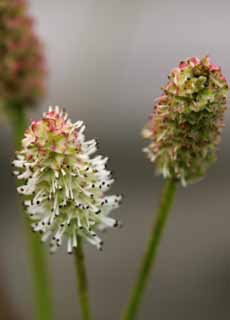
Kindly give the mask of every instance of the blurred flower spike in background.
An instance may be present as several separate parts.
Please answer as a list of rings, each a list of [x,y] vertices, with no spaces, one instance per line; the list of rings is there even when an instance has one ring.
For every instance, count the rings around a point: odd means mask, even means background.
[[[34,31],[34,24],[32,19],[28,14],[27,4],[25,0],[1,0],[0,3],[0,64],[0,107],[19,106],[25,107],[28,106],[32,106],[45,94],[45,85],[44,80],[46,73],[45,59],[43,53],[43,48],[37,36]]]

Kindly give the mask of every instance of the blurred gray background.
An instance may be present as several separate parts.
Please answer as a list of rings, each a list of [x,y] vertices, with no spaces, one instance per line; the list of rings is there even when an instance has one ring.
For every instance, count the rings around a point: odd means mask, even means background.
[[[160,87],[166,82],[168,71],[186,56],[210,54],[214,62],[222,66],[223,72],[229,81],[230,67],[230,41],[228,36],[230,28],[230,1],[174,0],[169,1],[125,0],[30,0],[30,10],[37,20],[37,28],[46,48],[49,69],[48,94],[41,106],[30,113],[30,118],[37,118],[51,104],[65,107],[73,120],[82,119],[87,123],[87,138],[98,137],[101,146],[100,151],[111,157],[110,167],[114,170],[117,178],[112,191],[125,193],[126,197],[121,209],[113,214],[123,219],[124,229],[112,230],[104,235],[105,247],[103,252],[99,253],[93,248],[86,246],[92,306],[95,315],[94,319],[107,320],[118,319],[136,273],[158,202],[163,179],[155,177],[153,169],[141,151],[144,144],[140,136],[140,131],[152,109],[153,99],[160,94]],[[202,182],[184,189],[179,188],[176,199],[161,246],[156,267],[145,297],[138,319],[205,320],[228,319],[230,315],[230,170],[229,166],[230,116],[227,110],[226,117],[226,126],[219,152],[219,159]],[[29,269],[27,265],[26,247],[21,216],[17,208],[17,201],[13,179],[10,174],[10,160],[13,156],[12,134],[9,125],[1,123],[0,132],[0,157],[1,179],[0,190],[1,212],[0,237],[1,249],[0,254],[2,273],[8,297],[19,319],[32,319],[32,300]],[[54,289],[56,309],[55,320],[80,319],[72,257],[67,256],[64,249],[49,258]]]

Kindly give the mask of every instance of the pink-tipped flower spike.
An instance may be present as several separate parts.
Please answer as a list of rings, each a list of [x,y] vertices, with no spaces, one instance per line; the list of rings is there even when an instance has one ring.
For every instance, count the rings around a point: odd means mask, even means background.
[[[162,174],[165,178],[172,178],[178,180],[184,185],[198,180],[203,177],[209,167],[216,159],[216,154],[217,146],[220,140],[221,131],[223,124],[224,111],[226,110],[226,99],[228,88],[227,83],[219,67],[211,63],[209,57],[207,56],[200,60],[195,57],[189,58],[181,62],[177,68],[173,69],[169,75],[169,83],[163,88],[164,94],[157,99],[152,115],[143,131],[143,136],[150,140],[150,144],[144,150],[147,154],[150,161],[155,163],[156,170],[158,174]]]
[[[85,126],[81,120],[72,124],[67,114],[57,108],[50,107],[48,112],[43,114],[43,118],[38,121],[34,121],[26,131],[22,144],[22,149],[17,154],[17,158],[13,163],[16,168],[15,174],[22,183],[18,188],[18,192],[24,196],[26,210],[31,220],[33,231],[42,233],[42,241],[50,239],[51,251],[55,251],[66,238],[68,253],[72,252],[73,248],[77,247],[77,238],[81,237],[101,250],[102,240],[97,236],[96,231],[107,227],[115,227],[119,225],[118,221],[108,216],[111,211],[119,206],[121,195],[105,195],[114,181],[110,172],[106,168],[106,163],[108,159],[101,156],[91,157],[97,151],[97,144],[95,140],[85,141]]]
[[[0,49],[0,107],[7,107],[11,106],[15,107],[20,106],[24,107],[29,106],[33,106],[44,94],[45,89],[44,80],[46,73],[45,61],[43,53],[43,49],[39,39],[34,31],[33,21],[29,15],[27,5],[25,0],[0,0],[0,40],[1,44]]]
[[[185,186],[186,184],[196,181],[204,176],[207,170],[216,158],[216,150],[220,139],[220,135],[223,124],[224,111],[226,110],[226,99],[228,87],[219,67],[211,63],[209,57],[207,56],[200,60],[195,57],[189,58],[181,62],[177,68],[173,69],[169,75],[169,80],[167,85],[163,89],[163,94],[156,101],[153,112],[149,120],[142,133],[145,139],[150,140],[150,144],[144,149],[150,161],[154,163],[158,174],[162,174],[165,179],[164,185],[161,196],[159,207],[156,214],[155,221],[151,229],[148,243],[141,264],[139,273],[126,308],[123,313],[122,320],[134,320],[138,312],[143,296],[146,287],[150,278],[151,270],[155,263],[160,243],[168,217],[174,201],[178,182]]]

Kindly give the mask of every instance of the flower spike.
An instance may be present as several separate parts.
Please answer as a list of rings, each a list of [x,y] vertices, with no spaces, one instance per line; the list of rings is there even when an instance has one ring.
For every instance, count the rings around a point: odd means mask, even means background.
[[[25,107],[34,105],[45,94],[45,86],[44,79],[46,75],[46,71],[45,60],[43,52],[43,47],[34,29],[34,20],[29,16],[27,2],[26,0],[0,0],[0,33],[1,37],[0,56],[0,107],[6,108],[11,106],[16,107],[20,106]]]
[[[216,150],[218,145],[223,124],[224,111],[226,110],[226,99],[228,88],[227,83],[219,67],[210,62],[209,56],[206,56],[200,60],[195,57],[189,58],[181,62],[177,68],[173,69],[169,75],[169,80],[167,85],[163,89],[164,93],[156,101],[153,112],[147,124],[142,133],[145,138],[151,141],[149,145],[144,150],[147,154],[150,161],[155,163],[157,173],[162,175],[166,178],[172,178],[181,181],[182,185],[193,182],[203,177],[209,167],[216,159]]]
[[[102,249],[102,240],[97,236],[96,231],[108,227],[115,227],[119,225],[118,221],[108,216],[111,211],[119,206],[122,199],[121,195],[105,195],[114,181],[110,173],[105,166],[108,159],[101,156],[91,157],[97,150],[96,140],[85,141],[85,126],[82,121],[72,123],[65,112],[57,107],[49,107],[48,112],[44,113],[42,119],[38,121],[33,121],[25,133],[21,151],[17,152],[17,159],[12,162],[17,169],[14,172],[18,179],[24,181],[17,189],[24,197],[24,204],[32,222],[33,231],[42,233],[42,242],[50,239],[51,251],[54,252],[62,243],[65,237],[67,241],[67,249],[70,254],[77,245],[77,240],[80,236],[98,248]]]

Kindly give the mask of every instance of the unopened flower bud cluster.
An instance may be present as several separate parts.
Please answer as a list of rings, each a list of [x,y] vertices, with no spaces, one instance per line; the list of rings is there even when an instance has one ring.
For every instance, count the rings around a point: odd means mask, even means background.
[[[172,178],[180,181],[184,186],[188,183],[193,182],[203,177],[206,171],[216,159],[217,146],[220,141],[220,136],[223,125],[224,112],[226,109],[226,99],[228,88],[227,82],[222,74],[221,69],[210,61],[209,57],[207,56],[200,60],[195,57],[189,58],[181,62],[178,67],[172,70],[169,75],[169,80],[167,84],[163,89],[163,94],[156,101],[153,112],[148,122],[143,131],[143,135],[146,139],[150,140],[150,144],[144,150],[147,154],[150,161],[155,163],[156,173],[161,174],[166,178]]]

